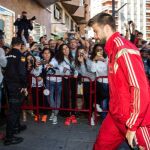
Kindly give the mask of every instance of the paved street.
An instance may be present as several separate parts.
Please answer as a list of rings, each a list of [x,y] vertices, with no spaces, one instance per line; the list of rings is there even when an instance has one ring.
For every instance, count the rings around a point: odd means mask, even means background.
[[[59,121],[58,125],[52,125],[50,121],[49,120],[46,124],[44,123],[35,123],[33,120],[29,119],[26,124],[28,125],[28,129],[24,132],[19,135],[24,138],[24,142],[20,144],[16,145],[8,146],[3,146],[2,141],[0,144],[0,150],[92,150],[92,147],[96,137],[100,125],[98,125],[94,127],[90,127],[87,123],[88,123],[86,119],[82,118],[83,119],[78,119],[78,124],[76,125],[64,126],[63,121],[64,123],[64,118],[60,117],[58,121]],[[120,150],[126,150],[130,149],[125,145],[127,144],[123,144],[119,149]],[[0,129],[2,130],[6,127],[4,127]]]

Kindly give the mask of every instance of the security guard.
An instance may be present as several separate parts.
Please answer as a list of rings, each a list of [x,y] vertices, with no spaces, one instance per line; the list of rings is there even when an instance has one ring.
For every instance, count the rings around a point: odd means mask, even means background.
[[[12,40],[12,50],[8,53],[7,58],[8,62],[6,68],[4,77],[6,85],[6,87],[8,91],[8,101],[9,107],[7,119],[6,133],[6,137],[4,141],[4,145],[18,144],[19,143],[23,141],[23,138],[19,137],[15,137],[14,134],[16,134],[20,132],[21,131],[26,129],[26,126],[24,125],[20,125],[20,115],[21,107],[23,96],[27,95],[26,82],[26,67],[25,69],[26,64],[26,60],[22,53],[20,52],[22,41],[19,39],[15,37]]]

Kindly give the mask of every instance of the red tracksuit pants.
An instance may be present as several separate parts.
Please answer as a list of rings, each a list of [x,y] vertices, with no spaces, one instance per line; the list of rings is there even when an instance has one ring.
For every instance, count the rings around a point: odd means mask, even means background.
[[[117,150],[117,149],[121,143],[125,140],[125,137],[127,130],[124,124],[119,123],[114,120],[109,113],[105,119],[102,124],[98,135],[95,143],[94,146],[93,150]],[[145,148],[144,150],[150,150],[150,126],[149,128],[145,127],[140,127],[136,132],[136,140],[138,144],[139,145]]]

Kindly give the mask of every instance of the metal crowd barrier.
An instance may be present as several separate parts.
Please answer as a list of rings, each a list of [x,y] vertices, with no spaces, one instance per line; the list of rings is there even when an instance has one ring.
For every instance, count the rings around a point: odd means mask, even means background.
[[[93,91],[92,82],[90,78],[84,76],[75,78],[74,76],[70,76],[66,75],[65,76],[57,75],[50,75],[46,76],[46,80],[48,78],[49,80],[44,81],[44,83],[42,87],[38,87],[38,77],[36,77],[32,75],[29,79],[28,94],[28,104],[25,99],[22,106],[23,111],[24,110],[34,110],[34,114],[35,112],[37,116],[40,114],[40,110],[55,110],[73,112],[83,112],[88,113],[88,117],[89,121],[90,124],[90,119],[92,115],[92,97]],[[57,105],[58,101],[57,102],[58,98],[60,96],[60,92],[58,96],[58,88],[60,88],[59,82],[60,78],[62,80],[61,87],[62,85],[61,94],[61,100],[60,107]],[[51,100],[52,94],[55,94],[55,103],[56,107],[52,107],[50,102]],[[85,91],[84,84],[86,81],[89,85],[89,87],[88,91]],[[46,90],[48,89],[50,93],[46,97],[43,93],[43,92],[46,88]],[[32,82],[33,78],[36,82],[36,86],[34,87],[32,87]],[[89,98],[87,101],[85,98],[85,94],[89,93]],[[52,86],[55,86],[56,90],[55,92],[54,92],[49,89],[52,89]],[[55,85],[53,85],[52,80],[54,80],[55,77]],[[33,96],[33,93],[34,94],[36,95]]]
[[[103,79],[108,78],[105,76],[96,78],[93,82],[89,77],[83,76],[82,76],[75,78],[74,76],[64,75],[65,76],[59,75],[50,75],[46,76],[46,79],[50,79],[48,80],[43,81],[43,84],[40,88],[38,85],[38,77],[34,76],[35,75],[30,75],[28,78],[28,97],[23,100],[22,110],[33,110],[36,115],[39,116],[41,110],[55,110],[71,112],[84,112],[88,114],[89,125],[90,124],[90,120],[92,116],[92,114],[94,114],[95,122],[96,124],[98,119],[97,114],[98,113],[96,109],[97,94],[96,93],[98,92],[96,86],[98,80],[101,79],[103,83]],[[55,107],[52,107],[50,102],[51,100],[51,94],[55,94]],[[46,97],[43,92],[44,91],[45,91],[45,89],[50,89],[49,93],[50,92]],[[59,106],[57,105],[58,101],[57,102],[58,96],[62,97],[60,102],[61,102]],[[56,90],[55,92],[54,92],[50,90],[51,86],[55,86]],[[58,90],[59,86],[63,87],[62,88],[61,91],[61,96],[59,92],[59,96],[58,94]],[[33,79],[35,81],[34,85],[36,86],[32,88],[32,83]],[[56,85],[52,85],[52,80],[54,80]],[[60,85],[59,84],[60,78],[62,81],[61,85]],[[6,103],[3,107],[4,108],[8,107]],[[102,111],[107,113],[107,110]]]

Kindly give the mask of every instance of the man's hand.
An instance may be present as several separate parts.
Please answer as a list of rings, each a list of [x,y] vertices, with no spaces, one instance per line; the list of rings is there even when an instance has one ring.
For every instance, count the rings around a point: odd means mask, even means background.
[[[53,68],[53,65],[51,64],[46,64],[46,70],[50,69],[48,68]]]
[[[127,130],[126,137],[129,145],[133,148],[134,147],[133,144],[133,139],[134,141],[136,131],[133,131]]]
[[[22,88],[21,91],[22,94],[23,92],[26,97],[28,94],[27,88]]]

